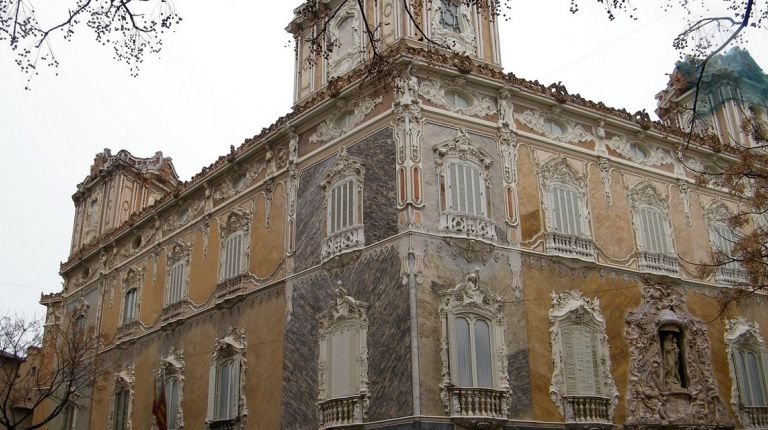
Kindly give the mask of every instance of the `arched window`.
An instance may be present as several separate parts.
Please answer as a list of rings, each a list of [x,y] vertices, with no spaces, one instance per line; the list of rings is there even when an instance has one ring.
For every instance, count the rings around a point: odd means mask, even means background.
[[[507,359],[504,335],[503,299],[490,293],[479,285],[479,275],[476,271],[467,275],[466,281],[447,291],[441,293],[440,315],[442,323],[441,354],[444,378],[440,386],[442,399],[448,414],[453,417],[482,417],[482,419],[503,419],[507,417],[510,405],[509,380],[507,370]]]
[[[452,0],[440,0],[440,5],[438,8],[440,24],[447,30],[457,33],[461,32],[459,9],[458,5]]]
[[[156,372],[156,380],[158,388],[162,388],[164,391],[166,407],[166,426],[168,430],[176,430],[184,427],[184,419],[182,407],[183,374],[184,368],[184,363],[183,348],[171,347],[167,354],[161,360],[159,369]]]
[[[430,38],[444,48],[456,52],[468,55],[477,55],[478,45],[476,38],[476,30],[474,24],[474,7],[464,0],[436,0],[430,2]]]
[[[726,321],[726,329],[725,338],[732,380],[732,404],[744,428],[765,427],[764,417],[768,410],[768,385],[766,385],[766,376],[767,351],[757,324],[739,318]]]
[[[319,356],[320,382],[318,404],[322,428],[363,423],[368,408],[367,329],[368,325],[367,314],[367,304],[351,297],[343,287],[339,286],[336,291],[336,298],[327,311],[320,315],[320,335]],[[349,413],[337,414],[338,410],[345,410]]]
[[[136,267],[132,267],[127,270],[122,282],[122,289],[123,293],[122,302],[122,306],[119,324],[120,326],[118,336],[124,336],[129,335],[138,322],[138,315],[140,304],[140,294],[143,281],[143,269]]]
[[[245,332],[241,329],[229,329],[222,337],[217,340],[209,373],[208,422],[210,428],[233,429],[245,429],[245,423],[241,415],[244,408],[245,398],[242,383],[244,379],[242,363],[245,355]]]
[[[558,294],[552,294],[552,308],[549,313],[553,357],[555,366],[550,391],[553,402],[557,405],[567,422],[579,422],[612,423],[614,407],[618,404],[619,395],[610,371],[610,359],[607,340],[605,320],[600,312],[598,300],[586,298],[578,291],[573,290]]]
[[[335,164],[322,180],[321,185],[325,195],[325,207],[326,211],[325,236],[322,246],[321,255],[324,260],[343,252],[361,248],[365,244],[363,218],[363,184],[365,169],[361,161],[357,158],[350,156],[343,146],[337,157]]]
[[[113,430],[129,430],[129,410],[130,394],[127,389],[121,389],[114,393],[114,405],[113,424],[114,422]]]
[[[581,237],[583,233],[582,228],[581,216],[582,211],[580,197],[577,191],[571,186],[559,183],[556,183],[551,186],[552,227],[552,231],[563,234]]]
[[[234,418],[237,414],[237,396],[239,377],[239,362],[231,358],[222,360],[216,364],[215,385],[215,397],[213,418],[216,420],[229,420]]]

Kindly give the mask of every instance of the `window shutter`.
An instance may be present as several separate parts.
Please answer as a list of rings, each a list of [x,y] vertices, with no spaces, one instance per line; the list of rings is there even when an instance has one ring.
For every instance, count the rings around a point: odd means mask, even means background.
[[[339,330],[332,335],[331,370],[331,397],[338,397],[347,395],[349,386],[349,372],[350,368],[349,363],[350,354],[349,349],[349,330]]]
[[[573,328],[566,328],[561,331],[562,341],[562,351],[565,371],[566,393],[570,395],[578,394],[578,389],[576,367],[576,357],[574,349]]]
[[[327,226],[328,234],[332,234],[336,231],[335,224],[335,218],[336,214],[335,207],[335,194],[337,193],[337,189],[334,186],[331,191],[327,204],[328,208],[327,217]]]
[[[343,215],[342,212],[343,211],[342,206],[342,194],[340,188],[336,187],[337,192],[335,193],[336,199],[336,212],[335,231],[338,231],[342,226],[341,219]]]
[[[239,400],[240,394],[241,372],[241,357],[236,357],[233,361],[230,368],[230,390],[228,394],[229,405],[228,412],[228,418],[233,418],[239,415]]]
[[[179,393],[178,392],[178,379],[173,378],[166,381],[166,402],[167,418],[166,416],[167,428],[170,430],[175,430],[177,426],[178,404]]]
[[[475,357],[477,378],[477,382],[476,386],[480,387],[493,388],[492,367],[492,358],[490,328],[486,320],[476,320],[474,324],[475,328],[474,334],[475,340]]]
[[[360,389],[360,353],[361,349],[360,344],[360,333],[358,328],[354,327],[348,331],[349,335],[350,345],[348,353],[349,367],[347,373],[349,380],[347,394],[349,395],[353,395],[358,393]]]
[[[215,403],[217,398],[216,393],[218,388],[216,379],[217,373],[217,367],[215,362],[209,369],[209,376],[207,414],[207,419],[209,422],[215,420]]]
[[[458,198],[459,194],[458,193],[457,165],[454,163],[450,163],[448,170],[448,195],[450,196],[448,208],[452,211],[459,211]]]
[[[592,363],[593,388],[592,393],[596,395],[603,395],[602,382],[602,377],[600,369],[600,360],[598,352],[599,345],[597,335],[597,334],[593,332],[589,334],[590,342],[591,357]]]
[[[357,224],[355,213],[356,213],[355,196],[354,191],[355,187],[355,183],[352,179],[347,182],[347,193],[348,215],[348,222],[347,227]]]
[[[481,174],[479,169],[472,167],[472,173],[474,189],[473,191],[474,207],[473,215],[480,216],[485,216],[485,210],[482,198],[483,194],[482,190],[484,183],[483,185]]]
[[[455,318],[457,370],[458,382],[459,387],[469,387],[473,386],[470,337],[470,328],[467,319],[462,317]]]

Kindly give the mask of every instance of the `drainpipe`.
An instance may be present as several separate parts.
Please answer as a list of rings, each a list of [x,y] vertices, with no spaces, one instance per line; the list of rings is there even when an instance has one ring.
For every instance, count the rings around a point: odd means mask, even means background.
[[[407,256],[408,282],[410,298],[410,324],[412,376],[413,415],[418,417],[421,413],[420,409],[419,368],[418,333],[417,325],[418,321],[417,316],[417,286],[415,270],[416,268],[416,257],[411,247]]]

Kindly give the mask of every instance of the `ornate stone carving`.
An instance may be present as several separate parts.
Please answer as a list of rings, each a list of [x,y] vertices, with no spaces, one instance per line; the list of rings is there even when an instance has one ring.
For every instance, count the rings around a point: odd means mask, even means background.
[[[238,401],[236,417],[228,423],[231,426],[226,429],[237,430],[246,430],[248,412],[246,402],[245,389],[247,364],[246,361],[246,338],[244,329],[229,327],[222,335],[215,340],[212,356],[211,366],[214,370],[220,360],[233,358],[239,368],[238,397]],[[212,417],[209,416],[206,422],[210,424]],[[215,390],[215,387],[209,387],[209,390]]]
[[[731,426],[724,405],[719,396],[710,361],[711,353],[705,324],[692,317],[686,307],[681,293],[674,287],[645,280],[642,290],[642,302],[639,307],[627,314],[624,336],[630,348],[629,367],[629,381],[627,391],[627,421],[624,428],[638,429],[662,425],[669,428],[725,428]],[[684,362],[677,370],[681,385],[664,379],[664,355],[661,344],[670,333],[681,345],[677,345],[681,351],[677,358]]]
[[[486,152],[475,145],[469,135],[468,131],[461,126],[457,131],[456,136],[452,139],[434,146],[433,151],[435,155],[435,163],[438,168],[442,167],[446,159],[452,157],[476,162],[479,166],[483,167],[485,181],[490,186],[490,170],[494,159]]]
[[[477,44],[474,25],[472,17],[472,7],[467,3],[463,1],[451,0],[436,0],[431,2],[430,18],[431,26],[431,33],[430,38],[444,48],[461,54],[470,55],[476,55],[477,51]],[[443,23],[443,19],[442,15],[445,11],[446,3],[450,3],[455,8],[457,24],[457,28],[446,28]]]
[[[127,269],[123,277],[122,282],[122,291],[125,292],[133,288],[140,288],[142,284],[143,280],[144,269],[138,266],[134,266]]]
[[[241,245],[239,268],[238,274],[241,274],[247,270],[250,252],[250,228],[252,219],[250,212],[238,207],[234,207],[226,216],[223,222],[219,219],[219,237],[220,241],[219,264],[219,282],[225,281],[225,260],[227,256],[225,251],[226,241],[231,235],[239,233],[243,234]]]
[[[613,419],[613,412],[619,401],[619,394],[611,373],[611,365],[605,319],[600,310],[599,300],[586,298],[580,291],[570,290],[560,294],[551,293],[551,299],[552,307],[549,312],[550,328],[554,368],[550,390],[550,397],[568,422],[583,422],[587,421],[611,423]],[[562,338],[562,329],[570,325],[583,326],[596,334],[597,344],[592,346],[597,350],[596,357],[599,363],[599,378],[596,382],[597,392],[583,397],[604,397],[608,402],[595,402],[596,405],[606,405],[605,414],[595,413],[588,413],[580,408],[575,407],[578,403],[569,398],[566,388],[565,361],[565,354]]]
[[[471,93],[466,91],[467,84],[465,80],[459,77],[447,83],[436,79],[426,79],[421,82],[419,88],[419,94],[428,100],[453,112],[465,115],[476,116],[489,116],[497,113],[498,109],[495,102],[489,97],[483,96],[476,96]],[[459,94],[469,103],[469,107],[459,107],[447,100],[446,93],[454,92]]]
[[[123,392],[127,393],[126,405],[127,409],[126,414],[127,418],[125,424],[125,429],[130,430],[133,428],[131,419],[132,414],[134,394],[135,372],[134,365],[130,364],[127,368],[114,375],[113,380],[112,393],[109,412],[108,430],[115,429],[114,417],[115,418],[116,397],[119,393]]]
[[[203,198],[192,203],[188,206],[179,210],[179,211],[172,215],[169,214],[163,227],[163,232],[168,233],[179,229],[188,224],[188,223],[202,214],[205,208],[205,201]]]
[[[160,365],[155,374],[156,380],[163,384],[163,390],[166,382],[169,378],[174,378],[178,381],[177,390],[178,400],[176,422],[174,429],[184,430],[183,402],[184,368],[184,347],[178,348],[171,346],[166,355],[161,358]],[[170,402],[170,399],[165,400]]]
[[[598,167],[599,169],[607,204],[609,207],[613,205],[612,194],[612,189],[611,168],[608,159],[603,157],[598,157]]]
[[[506,184],[512,184],[517,181],[516,172],[517,150],[517,138],[515,134],[508,126],[504,125],[499,130],[498,140],[503,162],[503,179]]]
[[[317,130],[308,138],[311,143],[317,142],[324,143],[340,137],[362,122],[365,117],[382,101],[383,95],[376,98],[367,97],[357,100],[348,107],[345,100],[339,100],[339,104],[334,111],[340,114],[328,118],[319,124]],[[351,115],[349,119],[345,119],[346,115]]]
[[[491,409],[494,413],[477,413],[478,416],[486,415],[485,419],[505,419],[509,414],[511,390],[509,384],[507,356],[504,334],[504,316],[503,311],[504,299],[489,292],[486,288],[479,285],[479,268],[467,275],[464,282],[451,289],[440,293],[441,341],[442,380],[440,384],[441,396],[446,412],[453,417],[461,417],[467,406],[460,401],[465,398],[482,399],[498,406]],[[491,333],[491,351],[493,362],[493,387],[476,393],[461,392],[464,387],[457,387],[458,377],[456,366],[450,366],[451,361],[456,363],[457,358],[455,350],[450,347],[451,343],[457,342],[453,328],[453,322],[457,316],[463,314],[478,315],[489,322]]]
[[[266,162],[258,162],[253,165],[243,173],[235,173],[232,177],[221,182],[213,195],[215,200],[225,200],[234,197],[244,190],[252,186],[265,167]]]
[[[327,53],[328,71],[329,78],[340,76],[350,70],[359,62],[362,57],[362,26],[365,25],[360,18],[358,5],[353,2],[347,2],[335,15],[327,25],[327,37],[329,42],[326,48]]]
[[[172,245],[170,251],[166,256],[167,267],[170,267],[176,263],[183,260],[189,260],[191,256],[192,249],[192,245],[190,243],[180,240],[175,240]]]
[[[655,146],[641,144],[639,139],[630,138],[623,135],[616,135],[610,140],[606,142],[607,146],[613,149],[623,156],[639,164],[647,166],[660,166],[666,164],[673,164],[673,159],[669,154]],[[644,156],[638,156],[638,151],[633,151],[633,145],[636,146],[640,145],[640,152],[644,153]]]
[[[551,114],[537,110],[527,110],[517,117],[522,123],[539,133],[552,140],[569,143],[575,143],[595,140],[595,138],[580,125],[560,114],[559,108],[555,108]],[[548,120],[555,123],[562,129],[563,134],[554,133],[545,125]]]
[[[742,402],[736,363],[734,362],[734,358],[740,349],[746,349],[759,355],[764,374],[768,374],[768,355],[765,344],[757,323],[749,322],[743,318],[726,320],[725,340],[731,383],[731,401],[732,409],[744,428],[764,427],[757,422],[755,415],[765,417],[768,410],[765,406],[748,406],[748,402]]]
[[[690,213],[690,208],[689,187],[687,182],[682,179],[678,179],[677,182],[680,195],[686,220],[686,224],[690,227],[692,226],[691,214]]]
[[[367,312],[368,304],[349,296],[347,290],[342,287],[339,280],[336,292],[336,297],[327,310],[319,316],[320,329],[319,340],[319,376],[318,411],[322,428],[332,425],[361,424],[366,416],[369,403],[367,334],[368,326]],[[359,389],[355,394],[342,398],[329,399],[329,391],[328,370],[331,365],[331,347],[329,338],[337,330],[351,330],[355,332],[358,340],[359,351],[349,351],[356,355],[357,365],[348,368],[358,370]]]
[[[361,208],[363,199],[365,167],[360,159],[349,155],[345,147],[342,147],[333,166],[325,175],[320,185],[325,195],[324,206],[326,213],[326,225],[330,226],[330,214],[328,210],[328,202],[334,185],[344,180],[352,178],[353,194],[353,202],[349,203],[353,205],[353,220],[352,225],[327,234],[323,241],[321,253],[321,258],[325,260],[342,252],[361,248],[365,245],[363,215]],[[330,227],[325,230],[330,232]]]

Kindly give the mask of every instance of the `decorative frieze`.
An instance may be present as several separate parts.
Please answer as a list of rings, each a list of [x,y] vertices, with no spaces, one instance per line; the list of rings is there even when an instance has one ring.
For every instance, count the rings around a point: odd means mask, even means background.
[[[620,154],[624,157],[638,164],[651,167],[655,167],[673,163],[673,159],[670,154],[655,146],[643,144],[640,139],[632,138],[622,135],[615,135],[612,139],[607,141],[606,145]]]
[[[528,109],[516,117],[520,121],[528,127],[550,139],[561,142],[572,143],[586,142],[595,140],[594,136],[589,133],[580,125],[561,114],[559,108],[556,108],[550,113],[537,110]]]
[[[319,124],[317,130],[309,138],[310,143],[324,143],[340,137],[362,122],[365,117],[382,101],[383,95],[375,98],[367,97],[355,100],[349,107],[345,100],[339,100],[335,110],[339,114],[328,118]]]
[[[326,36],[329,41],[327,45],[327,64],[329,77],[336,77],[342,75],[353,68],[362,58],[362,35],[364,23],[360,16],[360,10],[356,2],[347,2],[335,14],[326,25]]]
[[[218,201],[229,199],[239,194],[239,193],[253,185],[261,174],[265,167],[265,162],[256,162],[243,172],[233,174],[233,176],[221,182],[217,188],[213,195],[214,199]]]
[[[491,97],[479,95],[477,92],[467,92],[465,89],[468,84],[463,78],[459,77],[447,82],[436,79],[424,79],[420,81],[419,89],[419,94],[426,99],[452,112],[464,115],[484,117],[496,114],[498,111],[497,105]],[[457,94],[466,102],[466,106],[454,102],[448,97]]]

